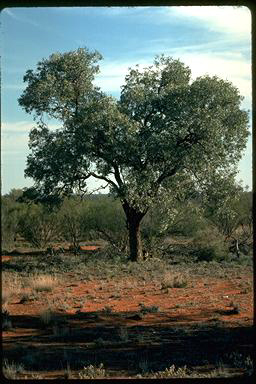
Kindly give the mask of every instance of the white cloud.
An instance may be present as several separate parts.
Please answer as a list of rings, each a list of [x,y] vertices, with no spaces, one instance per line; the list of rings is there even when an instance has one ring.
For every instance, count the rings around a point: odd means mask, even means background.
[[[94,81],[95,85],[100,86],[104,92],[119,92],[122,85],[124,85],[125,77],[128,73],[129,67],[133,68],[137,64],[139,64],[140,68],[146,67],[153,63],[145,60],[129,61],[109,61],[105,60],[105,61],[100,67],[100,74],[96,77]]]
[[[2,92],[6,91],[7,90],[11,90],[18,91],[16,90],[20,91],[24,89],[24,85],[14,84],[3,84],[2,87]]]
[[[251,67],[250,63],[242,59],[237,55],[230,54],[214,55],[207,53],[200,53],[196,54],[190,53],[181,54],[177,53],[175,56],[179,57],[185,64],[189,66],[192,72],[192,78],[194,79],[199,76],[206,74],[213,76],[215,75],[226,80],[230,81],[239,89],[241,94],[247,98],[251,98],[252,94],[251,71]]]
[[[35,127],[36,127],[36,123],[29,121],[20,121],[16,122],[2,122],[1,127],[1,131],[2,135],[5,134],[20,134],[24,133],[28,134],[31,129]],[[61,125],[59,124],[50,123],[49,125],[48,123],[48,127],[53,130],[61,127]]]
[[[187,65],[188,65],[192,73],[192,79],[207,74],[211,76],[215,75],[225,80],[231,81],[239,90],[241,94],[245,99],[243,103],[247,108],[251,108],[252,89],[251,72],[251,67],[250,63],[243,59],[242,55],[238,53],[229,52],[218,54],[185,52],[177,50],[172,55],[173,57],[179,59]],[[125,77],[128,73],[128,67],[134,67],[138,62],[140,70],[141,69],[152,64],[153,60],[147,62],[145,59],[136,61],[105,62],[101,67],[101,73],[95,78],[95,84],[101,87],[104,92],[120,92],[121,88],[125,81]],[[168,55],[168,50],[164,52]]]
[[[1,126],[1,151],[3,155],[10,153],[14,154],[23,153],[28,153],[28,148],[29,134],[30,130],[36,126],[36,124],[32,122],[26,121],[20,121],[16,122],[3,122]],[[54,130],[60,127],[60,125],[52,123],[48,125],[50,129]]]
[[[5,8],[2,12],[6,14],[12,18],[13,19],[17,21],[32,25],[32,26],[36,27],[40,27],[40,24],[34,21],[30,18],[27,18],[23,16],[19,16],[14,12],[7,8]]]
[[[211,30],[216,31],[220,31],[224,33],[230,33],[236,36],[244,37],[251,33],[251,15],[250,10],[246,7],[220,6],[181,6],[177,7],[169,7],[169,11],[171,16],[174,14],[178,17],[186,18],[190,21],[198,21],[206,25]]]
[[[2,156],[4,157],[5,155],[12,154],[16,156],[18,154],[28,154],[28,136],[24,134],[22,135],[16,136],[6,135],[2,137],[1,144],[1,148]]]

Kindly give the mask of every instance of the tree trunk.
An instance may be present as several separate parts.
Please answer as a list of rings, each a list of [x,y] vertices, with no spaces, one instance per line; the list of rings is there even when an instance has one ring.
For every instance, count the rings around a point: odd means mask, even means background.
[[[123,208],[126,215],[127,225],[127,226],[129,233],[129,240],[130,256],[130,260],[133,261],[138,261],[143,260],[143,254],[141,238],[140,225],[141,221],[145,214],[145,213],[138,211],[131,207],[130,207],[127,202],[123,203]]]
[[[129,236],[130,256],[130,260],[133,261],[139,261],[143,259],[143,255],[141,239],[140,226],[140,222],[129,221]]]

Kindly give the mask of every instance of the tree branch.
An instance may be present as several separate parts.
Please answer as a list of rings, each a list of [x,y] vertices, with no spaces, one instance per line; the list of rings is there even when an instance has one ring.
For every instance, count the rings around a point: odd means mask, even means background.
[[[118,185],[117,187],[116,183],[104,176],[102,176],[98,175],[93,172],[90,172],[87,176],[86,178],[90,177],[91,176],[92,176],[98,179],[103,180],[110,184],[117,190],[119,190]]]
[[[160,175],[156,181],[156,185],[160,185],[163,180],[176,174],[179,168],[180,167],[176,166],[174,168],[169,171],[165,171]]]
[[[114,171],[114,175],[119,187],[121,187],[123,184],[123,182],[121,178],[120,172],[118,168],[118,165],[117,164],[113,164]]]

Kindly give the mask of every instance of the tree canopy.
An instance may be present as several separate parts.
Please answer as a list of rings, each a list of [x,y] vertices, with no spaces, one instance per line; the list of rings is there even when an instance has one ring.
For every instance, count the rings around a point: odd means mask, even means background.
[[[28,85],[19,99],[20,105],[29,113],[33,114],[37,125],[30,133],[30,148],[25,175],[34,178],[36,187],[45,195],[56,194],[69,194],[74,190],[86,190],[87,181],[91,177],[101,180],[109,185],[111,192],[120,199],[127,218],[127,225],[129,230],[131,259],[138,260],[142,254],[139,235],[140,222],[154,201],[168,196],[173,198],[184,191],[199,189],[213,178],[234,175],[236,171],[238,162],[246,145],[248,134],[248,112],[241,109],[242,97],[237,88],[227,81],[214,76],[201,76],[192,81],[190,69],[180,61],[163,55],[155,58],[153,65],[142,69],[138,66],[128,71],[119,100],[106,95],[93,83],[95,75],[100,71],[97,62],[103,57],[97,52],[90,52],[85,47],[72,52],[54,54],[38,63],[37,70],[27,70],[24,80]],[[59,129],[51,130],[46,123],[46,116],[56,119],[62,124]]]

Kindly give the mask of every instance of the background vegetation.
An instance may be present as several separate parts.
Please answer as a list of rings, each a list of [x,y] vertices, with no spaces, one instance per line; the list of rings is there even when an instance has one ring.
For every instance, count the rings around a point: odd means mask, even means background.
[[[91,241],[102,241],[108,246],[103,250],[113,257],[118,255],[123,258],[128,258],[128,234],[125,216],[120,201],[109,195],[87,195],[82,198],[74,195],[56,204],[50,204],[26,197],[28,190],[13,189],[10,193],[2,196],[1,222],[2,226],[2,251],[11,251],[19,247],[26,247],[35,248],[46,251],[55,245],[67,246],[75,253],[79,252],[81,243]],[[213,200],[205,202],[199,196],[184,200],[177,200],[174,205],[172,200],[168,208],[168,203],[163,206],[160,202],[154,205],[142,221],[142,237],[144,253],[144,259],[151,257],[161,257],[166,250],[170,250],[170,244],[174,238],[182,239],[183,243],[189,242],[186,249],[179,249],[184,256],[188,253],[198,261],[202,260],[209,261],[213,260],[220,261],[232,255],[237,258],[242,255],[249,255],[252,251],[252,192],[240,189],[235,198],[230,195],[223,206]]]

